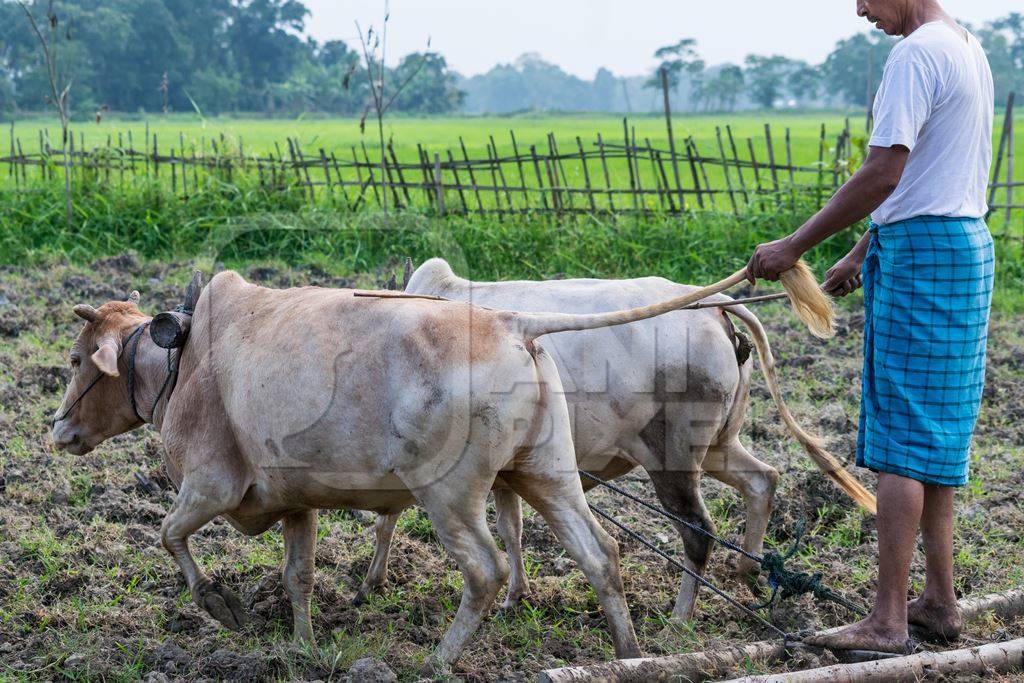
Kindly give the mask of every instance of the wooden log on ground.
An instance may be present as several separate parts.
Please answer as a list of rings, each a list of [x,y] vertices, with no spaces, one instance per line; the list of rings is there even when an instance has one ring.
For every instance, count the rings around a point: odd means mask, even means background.
[[[542,671],[537,679],[543,683],[601,683],[613,681],[623,683],[643,683],[647,681],[710,681],[726,675],[745,662],[772,662],[785,656],[785,645],[779,640],[757,642],[725,648],[660,657],[631,659],[586,666],[567,667]],[[963,618],[966,623],[989,613],[1004,621],[1024,615],[1024,587],[1006,592],[962,599],[959,603]],[[836,631],[841,627],[825,632]]]
[[[829,681],[833,683],[860,683],[877,681],[898,682],[914,682],[938,675],[968,674],[981,675],[1004,674],[1024,667],[1024,637],[1016,640],[944,652],[928,652],[902,657],[852,664],[842,664],[789,673],[732,679],[732,683],[814,683],[820,681]]]
[[[785,651],[781,640],[759,642],[727,648],[660,657],[620,660],[589,666],[567,667],[542,671],[538,677],[538,683],[652,683],[666,681],[690,681],[694,683],[716,679],[729,674],[740,662],[773,660],[781,657]]]

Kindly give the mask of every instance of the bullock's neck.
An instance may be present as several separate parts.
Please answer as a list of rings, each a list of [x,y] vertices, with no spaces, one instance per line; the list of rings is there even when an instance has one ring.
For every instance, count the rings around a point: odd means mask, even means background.
[[[173,385],[169,385],[157,401],[158,396],[167,378],[167,351],[154,343],[147,328],[140,340],[135,359],[135,401],[140,416],[160,430],[171,389]],[[177,363],[177,352],[171,352],[172,369]]]

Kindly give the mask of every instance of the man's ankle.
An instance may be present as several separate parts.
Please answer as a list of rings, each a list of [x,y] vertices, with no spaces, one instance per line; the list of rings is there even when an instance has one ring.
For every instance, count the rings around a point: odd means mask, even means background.
[[[889,636],[900,637],[907,637],[907,621],[905,616],[898,613],[880,611],[876,609],[867,620],[876,632]]]
[[[918,599],[919,603],[923,606],[933,609],[946,610],[956,610],[958,606],[958,602],[954,594],[938,593],[931,593],[925,590]]]

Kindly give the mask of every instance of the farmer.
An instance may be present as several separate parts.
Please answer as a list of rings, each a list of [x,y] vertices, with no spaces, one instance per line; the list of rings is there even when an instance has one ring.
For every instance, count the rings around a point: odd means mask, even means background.
[[[867,618],[830,635],[815,635],[806,642],[832,649],[903,653],[909,650],[908,623],[923,627],[932,639],[956,640],[962,627],[953,587],[953,492],[968,481],[969,450],[982,396],[994,265],[993,242],[983,218],[987,212],[985,192],[991,160],[994,93],[991,71],[980,43],[933,0],[858,0],[856,11],[886,33],[905,37],[890,53],[874,106],[875,125],[864,164],[822,209],[789,237],[758,246],[749,263],[750,277],[774,280],[816,244],[871,214],[871,227],[855,247],[826,274],[825,290],[842,297],[864,286],[865,315],[863,388],[857,454],[858,464],[878,472],[878,512],[879,573],[875,607]],[[908,574],[920,527],[926,558],[926,583],[922,596],[908,604]]]

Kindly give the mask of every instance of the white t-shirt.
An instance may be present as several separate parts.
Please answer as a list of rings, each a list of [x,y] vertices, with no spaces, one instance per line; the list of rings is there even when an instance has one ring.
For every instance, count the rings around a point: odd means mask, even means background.
[[[992,156],[992,133],[994,114],[994,86],[989,64],[981,45],[973,35],[940,21],[924,24],[894,47],[886,63],[882,82],[874,103],[875,127],[868,145],[885,148],[901,145],[911,150],[906,168],[896,190],[871,216],[875,223],[887,224],[918,216],[982,217],[988,212],[986,193]]]

